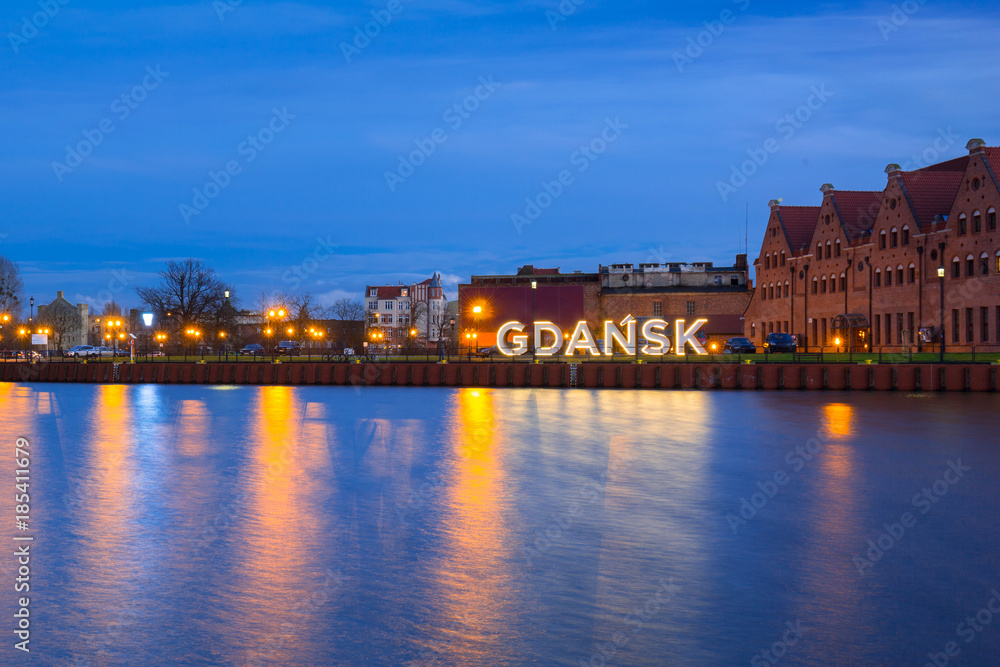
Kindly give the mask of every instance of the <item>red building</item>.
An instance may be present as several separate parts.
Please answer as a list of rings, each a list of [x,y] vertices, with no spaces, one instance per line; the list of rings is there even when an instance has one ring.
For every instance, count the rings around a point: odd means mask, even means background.
[[[839,191],[829,184],[822,186],[823,199],[819,206],[784,206],[773,200],[760,255],[754,263],[758,283],[745,316],[745,334],[759,344],[771,332],[794,333],[802,348],[844,348],[852,340],[854,349],[880,348],[891,351],[937,347],[942,331],[949,350],[997,349],[1000,342],[1000,241],[995,216],[1000,204],[1000,148],[987,147],[981,139],[968,142],[969,155],[908,173],[893,163],[886,168],[887,182],[882,191]]]

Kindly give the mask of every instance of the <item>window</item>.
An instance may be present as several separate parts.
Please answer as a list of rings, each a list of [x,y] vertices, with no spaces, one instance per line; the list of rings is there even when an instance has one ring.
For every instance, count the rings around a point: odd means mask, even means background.
[[[913,344],[915,337],[915,314],[912,312],[907,312],[907,331],[908,331],[906,343],[909,344]]]
[[[374,288],[370,290],[370,294],[368,294],[372,297],[377,297],[377,288]]]
[[[874,344],[881,345],[881,316],[877,314],[874,315],[873,330],[873,340]]]
[[[761,300],[766,302],[767,298],[767,287],[768,286],[764,285],[761,288]]]
[[[897,279],[897,284],[902,285],[904,280],[903,267],[900,263],[897,268],[896,274],[897,276],[896,281]]]
[[[960,261],[958,257],[954,257],[952,263],[952,278],[960,278],[961,272]]]
[[[879,249],[886,249],[886,233],[884,230],[880,232],[879,239]]]
[[[387,310],[392,310],[393,308],[393,302],[391,301],[385,301],[384,304],[384,309]]]
[[[959,333],[960,329],[959,316],[959,311],[956,309],[952,309],[952,343],[959,343]]]
[[[910,237],[909,230],[908,226],[904,226],[902,230],[902,246],[908,246],[910,241]]]
[[[958,229],[958,235],[965,235],[967,232],[967,219],[964,213],[959,216]]]
[[[696,311],[695,301],[688,301],[686,304],[686,313],[689,315],[695,315]]]
[[[403,297],[407,297],[408,295],[408,290],[405,288],[401,290],[401,296]]]
[[[886,313],[884,318],[885,332],[885,344],[890,345],[892,342],[892,321],[891,314]]]
[[[790,296],[790,292],[789,283],[787,280],[784,285],[784,297],[787,298]]]
[[[785,266],[785,252],[781,250],[780,259],[780,266]]]
[[[368,303],[368,309],[371,310],[377,310],[378,306],[377,301],[373,301]]]
[[[965,308],[965,318],[966,328],[965,343],[972,343],[973,341],[974,324],[973,319],[973,308]]]
[[[974,262],[974,258],[972,254],[969,254],[966,259],[966,276],[969,277],[973,276],[975,272]]]
[[[388,313],[385,317],[385,323],[391,325],[393,322],[393,315]]]
[[[820,293],[826,293],[827,291],[827,281],[826,276],[824,276],[820,279],[819,283],[820,289]]]
[[[1000,273],[1000,251],[997,251],[996,256],[996,264],[997,272]]]
[[[981,215],[979,210],[974,211],[972,218],[972,232],[977,233],[981,232],[982,228],[981,223]]]
[[[908,267],[907,274],[907,282],[912,285],[915,281],[915,265],[911,262]]]
[[[834,248],[834,256],[836,257],[840,257],[841,255],[841,243],[839,239],[835,241]]]
[[[980,342],[984,343],[989,342],[989,307],[980,307],[980,319],[981,323]]]
[[[847,288],[847,284],[846,275],[845,273],[842,273],[840,277],[840,291],[842,292],[846,292]]]
[[[987,252],[983,252],[980,257],[980,274],[985,276],[989,274],[989,263],[988,261],[989,257]]]
[[[827,259],[831,258],[832,254],[832,245],[830,241],[827,241],[826,246],[826,252],[825,256]]]
[[[756,327],[755,323],[751,323],[750,328],[750,332],[751,338],[755,337],[756,333]]]
[[[817,243],[816,249],[816,253],[815,254],[817,259],[822,259],[823,257],[823,252],[822,243]]]
[[[874,274],[874,287],[881,287],[881,280],[882,276],[881,274],[881,270],[876,270]]]
[[[740,280],[738,275],[731,275],[730,278],[730,285],[733,286],[737,286],[740,284]]]
[[[895,249],[898,245],[898,233],[897,228],[893,227],[890,233],[890,246]]]
[[[885,275],[885,287],[891,287],[893,283],[893,272],[891,267],[887,267]]]
[[[812,293],[814,294],[818,294],[819,288],[818,279],[814,276],[812,283]]]
[[[722,284],[723,279],[722,275],[721,275],[716,274],[713,278],[713,284],[716,286],[721,286]]]
[[[770,254],[766,254],[768,255],[765,255],[765,269],[769,269],[770,267]]]
[[[769,298],[773,300],[774,298],[774,285],[772,282],[769,287],[769,295],[768,293]]]
[[[662,302],[656,300],[653,304],[653,315],[657,317],[662,316]]]
[[[995,231],[997,227],[996,222],[996,212],[994,208],[990,208],[987,213],[987,227],[988,231]]]

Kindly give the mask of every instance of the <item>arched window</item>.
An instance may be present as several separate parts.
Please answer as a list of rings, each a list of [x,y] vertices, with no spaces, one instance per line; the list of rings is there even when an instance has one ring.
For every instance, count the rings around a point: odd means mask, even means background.
[[[827,259],[831,258],[832,254],[832,245],[830,241],[827,241],[826,246],[826,252],[825,256]]]
[[[976,210],[972,216],[972,233],[978,233],[982,231],[981,219],[981,215],[980,211]]]
[[[761,301],[767,301],[767,285],[762,284],[760,289],[761,295]]]
[[[766,253],[765,258],[765,269],[769,269],[770,267],[770,259],[771,255]]]
[[[817,277],[814,277],[812,283],[812,293],[817,295],[819,287],[819,282]]]
[[[980,274],[985,276],[989,274],[989,265],[988,261],[989,257],[987,252],[982,252],[980,259]]]
[[[841,255],[841,243],[839,239],[838,238],[835,242],[834,247],[834,256],[836,257],[840,257]]]
[[[817,243],[816,250],[816,258],[818,259],[822,259],[823,257],[823,252],[822,243]]]
[[[842,273],[840,277],[840,291],[842,292],[846,292],[847,288],[847,284],[846,275],[845,273]]]
[[[789,283],[787,280],[784,284],[784,298],[788,298],[790,294],[790,288]]]
[[[874,287],[881,287],[881,282],[882,278],[881,269],[876,269],[874,275]]]
[[[996,218],[996,211],[992,206],[987,212],[987,231],[994,231],[997,229]]]
[[[908,225],[902,228],[902,246],[908,246],[910,241],[910,236],[909,229]]]
[[[908,267],[907,274],[907,282],[910,284],[914,284],[916,277],[916,269],[915,264],[911,262]]]
[[[785,266],[785,252],[782,250],[780,254],[780,266]]]
[[[769,286],[769,291],[768,298],[773,300],[774,296],[774,285],[772,282]]]
[[[820,282],[820,293],[826,293],[827,291],[827,278],[825,275],[821,277]]]
[[[887,267],[885,273],[885,287],[889,287],[893,285],[893,271],[891,267]]]
[[[967,232],[967,219],[965,213],[960,214],[958,224],[958,235],[965,235]]]
[[[975,271],[974,261],[974,257],[972,254],[968,254],[966,258],[966,277],[970,277],[974,275]]]
[[[960,260],[957,256],[952,259],[952,278],[961,278],[961,269]]]
[[[898,231],[896,227],[892,227],[890,234],[890,247],[894,248],[898,246]]]
[[[886,249],[886,232],[882,229],[879,236],[879,249]]]
[[[1000,273],[1000,251],[999,249],[996,253],[996,264],[997,272]]]

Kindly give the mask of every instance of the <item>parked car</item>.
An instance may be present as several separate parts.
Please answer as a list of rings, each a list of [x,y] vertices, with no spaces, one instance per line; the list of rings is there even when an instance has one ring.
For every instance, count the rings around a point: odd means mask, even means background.
[[[756,345],[749,338],[743,337],[731,337],[726,341],[723,354],[733,354],[756,353]]]
[[[490,346],[492,347],[479,348],[469,354],[470,358],[492,358],[497,355],[499,355],[499,351],[497,346]]]
[[[791,335],[787,333],[769,333],[763,344],[765,353],[793,353],[797,352],[797,344],[795,338]]]
[[[301,344],[295,341],[280,341],[275,349],[275,353],[278,355],[286,355],[293,356],[301,354]]]
[[[241,356],[257,356],[265,354],[265,351],[262,345],[258,344],[248,344],[241,349],[238,354]]]
[[[79,358],[88,356],[87,352],[95,348],[94,346],[88,345],[76,345],[64,351],[63,355],[64,357]]]

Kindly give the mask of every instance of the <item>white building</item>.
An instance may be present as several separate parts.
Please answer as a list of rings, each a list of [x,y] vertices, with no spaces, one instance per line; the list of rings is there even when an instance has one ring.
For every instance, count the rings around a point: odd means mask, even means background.
[[[376,286],[366,286],[365,301],[366,322],[369,329],[381,331],[385,337],[384,343],[392,345],[435,345],[442,334],[442,326],[447,326],[447,301],[442,290],[439,273],[431,278],[414,285]]]

